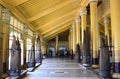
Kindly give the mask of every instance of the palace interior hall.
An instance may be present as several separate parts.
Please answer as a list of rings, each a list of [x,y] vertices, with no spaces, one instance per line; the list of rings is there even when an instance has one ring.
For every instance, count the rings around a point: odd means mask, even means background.
[[[0,0],[0,79],[120,79],[120,0]]]

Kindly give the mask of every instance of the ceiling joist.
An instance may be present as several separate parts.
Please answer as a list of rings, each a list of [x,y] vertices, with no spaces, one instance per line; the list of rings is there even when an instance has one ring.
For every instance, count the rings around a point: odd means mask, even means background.
[[[8,3],[13,7],[15,7],[28,1],[29,0],[7,0]]]
[[[47,39],[47,41],[53,38],[63,32],[69,29],[70,27],[69,26],[60,31],[56,32],[48,37],[45,38],[46,41]]]
[[[53,34],[57,32],[61,31],[66,28],[70,28],[70,25],[72,24],[67,24],[65,25],[63,26],[65,27],[61,27],[55,30],[53,30],[49,33],[48,33],[45,35],[43,35],[44,38],[48,37]]]
[[[53,19],[49,22],[43,25],[38,27],[36,30],[38,30],[47,26],[51,25],[51,24],[56,22],[60,20],[64,20],[63,19],[65,20],[66,17],[74,15],[74,14],[76,11],[77,10],[72,10],[74,11],[69,12],[62,16],[60,16],[57,18]]]

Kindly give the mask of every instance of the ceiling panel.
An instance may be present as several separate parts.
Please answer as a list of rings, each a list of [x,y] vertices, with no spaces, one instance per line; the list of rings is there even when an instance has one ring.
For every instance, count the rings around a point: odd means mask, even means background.
[[[5,0],[13,7],[15,7],[19,5],[28,1],[29,0]]]
[[[41,32],[46,30],[46,27],[48,29],[58,25],[60,25],[64,23],[74,19],[74,16],[68,16],[64,18],[54,22],[54,23],[51,24],[45,27],[40,26],[43,28],[40,28],[40,30]],[[63,21],[63,19],[64,19],[64,20]]]
[[[77,7],[80,6],[80,2],[76,1],[76,2],[66,6],[51,13],[38,19],[31,23],[35,23],[35,24],[40,26],[44,25],[44,24],[49,22],[50,21],[59,17],[73,10]],[[73,16],[75,15],[74,13]],[[63,19],[64,21],[64,18]]]
[[[20,15],[24,17],[25,21],[29,23],[31,25],[32,25],[35,30],[36,31],[41,33],[38,33],[44,35],[48,36],[51,31],[51,36],[53,32],[52,31],[56,30],[56,33],[60,32],[64,32],[62,30],[64,29],[58,29],[61,28],[70,28],[66,26],[69,26],[67,25],[71,26],[72,23],[75,19],[76,15],[79,16],[79,11],[81,7],[86,6],[88,5],[88,1],[90,0],[7,0],[5,1],[3,0],[5,3],[11,6],[11,10],[14,9],[16,9],[12,11],[14,12],[16,10],[18,11]]]
[[[59,3],[64,2],[61,0],[30,0],[26,2],[19,6],[18,5],[18,9],[22,12],[24,16],[26,16],[26,18],[28,18],[33,16],[43,11],[44,10],[46,10],[48,8],[53,7],[53,6],[58,4]],[[23,13],[23,11],[24,11],[24,12]],[[27,14],[28,15],[26,15],[26,14]]]

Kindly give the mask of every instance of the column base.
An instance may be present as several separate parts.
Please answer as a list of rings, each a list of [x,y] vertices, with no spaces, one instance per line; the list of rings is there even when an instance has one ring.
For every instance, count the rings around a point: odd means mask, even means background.
[[[111,79],[120,79],[120,73],[113,73],[112,77],[114,77]]]
[[[28,62],[28,67],[35,67],[35,62]]]
[[[91,59],[90,55],[88,56],[83,56],[83,66],[88,67],[92,66],[91,65],[91,63],[90,59]]]
[[[26,58],[24,58],[24,64],[26,64]]]
[[[93,64],[92,67],[94,69],[98,69],[100,67],[96,64]]]
[[[7,63],[5,61],[3,64],[3,73],[7,73]]]

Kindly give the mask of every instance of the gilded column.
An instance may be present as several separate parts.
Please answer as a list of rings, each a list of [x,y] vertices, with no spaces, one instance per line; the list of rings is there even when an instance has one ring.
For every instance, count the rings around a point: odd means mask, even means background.
[[[98,37],[97,35],[98,39],[97,37],[98,43],[97,41],[98,46],[97,49],[98,47],[98,51],[101,45],[100,31],[99,30],[101,26],[100,25],[99,23],[98,26],[98,30],[97,28],[98,32],[97,30],[98,35],[97,33]]]
[[[70,45],[72,51],[73,49],[73,36],[72,27],[70,28],[70,32],[71,38],[70,36],[71,42],[70,40],[71,43],[71,47]]]
[[[109,25],[109,19],[105,17],[104,19],[105,31],[105,36],[107,37],[108,43],[108,47],[109,45],[109,27],[108,29]]]
[[[92,67],[94,68],[98,68],[98,53],[97,46],[98,48],[97,43],[97,33],[96,35],[98,27],[96,26],[98,25],[97,20],[97,4],[98,0],[89,0],[90,4],[90,13],[91,21],[91,25],[92,33],[91,34],[93,35],[91,35],[93,39],[91,40],[93,41],[92,44],[93,48],[92,46],[93,50],[92,48],[93,52],[92,50],[92,58],[93,56],[92,61]]]
[[[71,48],[71,34],[69,30],[68,42],[69,48],[69,52]]]
[[[3,51],[2,49],[3,53],[3,72],[6,72],[7,71],[7,67],[8,63],[7,64],[8,59],[8,55],[9,43],[9,26],[7,25],[8,26],[5,25],[3,29],[4,29],[3,32],[4,30],[3,37],[3,42],[2,47],[3,45]]]
[[[75,28],[75,22],[73,22],[72,27],[73,32],[72,30],[73,34],[73,53],[75,56],[76,44],[76,28],[75,30],[76,26]]]
[[[80,44],[78,45],[82,44],[80,42],[80,17],[77,17],[76,20],[76,44]]]
[[[24,32],[22,36],[23,36],[23,43],[24,49],[23,47],[24,55],[23,53],[24,61],[24,66],[26,63],[26,58],[27,54],[26,56],[27,52],[26,49],[27,51],[27,41],[28,29],[27,25],[24,25],[24,31],[23,29]]]
[[[3,68],[3,72],[6,73],[8,68],[8,58],[9,44],[9,28],[10,18],[10,14],[8,10],[7,9],[3,9],[2,12],[3,12],[2,15],[2,19],[3,23],[1,23],[1,26],[3,26],[3,40],[2,47],[3,45],[2,50],[3,55],[2,56]]]
[[[58,55],[58,44],[59,38],[60,37],[56,36],[56,55]]]
[[[27,44],[27,40],[26,42],[27,39],[25,34],[23,34],[23,38],[24,36],[23,40],[23,44],[24,48],[23,46],[24,55],[23,53],[24,61],[24,66],[26,63],[26,56]]]
[[[119,5],[120,1],[120,0],[110,0],[110,6],[111,10],[110,8],[111,12],[111,25],[113,29],[114,27],[114,33],[112,32],[113,37],[114,35],[114,49],[115,61],[113,62],[114,64],[114,70],[113,75],[113,79],[120,79],[120,9],[119,11],[120,3]]]
[[[81,21],[82,33],[82,44],[83,46],[84,35],[84,31],[86,30],[87,20],[86,22],[87,9],[86,8],[82,8],[80,9]]]

